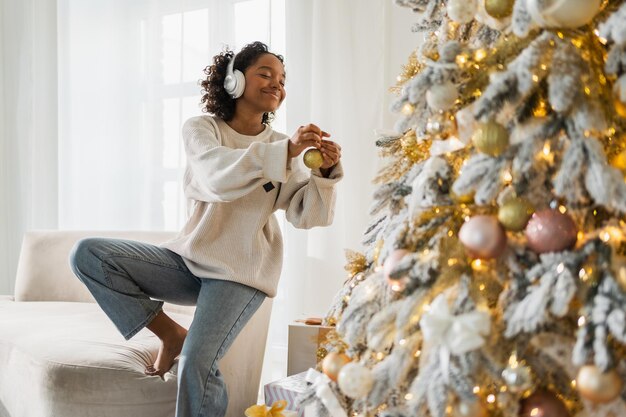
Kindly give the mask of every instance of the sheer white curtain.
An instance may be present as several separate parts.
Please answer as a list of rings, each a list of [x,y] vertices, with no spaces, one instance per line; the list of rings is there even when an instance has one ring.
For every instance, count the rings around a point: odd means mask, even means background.
[[[392,2],[375,0],[299,0],[286,3],[287,122],[287,131],[292,134],[301,124],[314,123],[332,135],[331,139],[342,145],[345,177],[338,187],[338,196],[333,226],[306,231],[298,230],[288,225],[284,228],[285,246],[285,264],[273,312],[263,380],[267,382],[285,375],[287,355],[287,327],[295,319],[325,314],[334,296],[347,277],[344,268],[344,248],[361,249],[360,240],[369,219],[368,212],[373,188],[371,182],[377,169],[378,159],[374,143],[374,129],[384,127],[389,86],[393,85],[393,78],[410,50],[402,40],[393,36],[391,17]],[[401,61],[397,61],[398,50],[408,50]]]
[[[0,294],[8,294],[13,292],[16,268],[23,232],[33,228],[57,228],[57,91],[56,2],[31,0],[0,0]]]

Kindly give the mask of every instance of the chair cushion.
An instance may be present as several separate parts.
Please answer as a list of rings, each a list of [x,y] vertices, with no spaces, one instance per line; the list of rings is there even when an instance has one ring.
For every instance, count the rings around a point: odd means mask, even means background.
[[[69,302],[24,302],[0,301],[0,415],[3,408],[13,417],[88,417],[92,416],[131,417],[170,417],[174,415],[176,384],[175,368],[163,378],[144,376],[144,370],[156,357],[161,342],[145,328],[129,341],[125,341],[97,304]],[[172,318],[185,327],[189,327],[192,317],[186,314],[171,314]]]

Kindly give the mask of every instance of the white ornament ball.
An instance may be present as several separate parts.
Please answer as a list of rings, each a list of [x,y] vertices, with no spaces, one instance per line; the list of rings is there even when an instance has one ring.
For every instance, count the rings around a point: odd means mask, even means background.
[[[338,383],[339,387],[345,395],[351,398],[356,399],[362,398],[368,395],[373,385],[374,379],[371,370],[365,366],[358,363],[349,363],[342,367],[338,376]]]
[[[526,0],[527,10],[534,22],[539,26],[545,28],[577,28],[591,22],[600,9],[602,0]]]
[[[444,111],[450,109],[455,103],[458,97],[458,91],[456,86],[452,82],[448,81],[442,84],[433,85],[426,93],[426,99],[427,103],[432,110],[439,111]]]
[[[463,24],[468,23],[472,21],[478,9],[478,5],[477,0],[449,0],[447,6],[447,12],[450,19],[458,23]]]

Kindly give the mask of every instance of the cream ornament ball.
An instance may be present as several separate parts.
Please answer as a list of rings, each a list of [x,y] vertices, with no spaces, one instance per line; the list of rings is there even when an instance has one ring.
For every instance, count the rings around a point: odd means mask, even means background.
[[[509,391],[515,394],[527,392],[533,387],[532,378],[532,374],[530,368],[525,365],[519,364],[515,366],[508,365],[502,372],[502,376]]]
[[[568,28],[573,29],[590,23],[599,11],[603,0],[526,0],[526,8],[533,21],[539,26],[543,28]]]
[[[587,365],[580,368],[576,380],[576,386],[581,396],[595,403],[607,403],[613,401],[620,395],[623,383],[618,373],[613,369],[603,373],[596,365]]]
[[[331,352],[327,354],[322,363],[322,369],[324,373],[333,381],[337,381],[338,375],[342,368],[352,360],[345,353]]]
[[[470,256],[483,259],[490,259],[498,257],[505,250],[507,239],[506,234],[502,226],[495,217],[486,215],[478,215],[473,217],[463,224],[459,231],[459,238],[468,252]]]
[[[428,105],[432,110],[439,111],[444,111],[453,107],[458,97],[458,90],[454,83],[447,81],[445,83],[434,85],[426,92],[426,100]]]
[[[447,5],[447,9],[448,17],[452,20],[460,24],[465,24],[471,22],[474,18],[474,16],[478,10],[478,0],[449,0]]]
[[[363,398],[367,396],[371,390],[374,382],[374,378],[371,370],[362,364],[352,362],[343,366],[340,371],[337,380],[339,387],[344,394],[349,397],[355,399]]]

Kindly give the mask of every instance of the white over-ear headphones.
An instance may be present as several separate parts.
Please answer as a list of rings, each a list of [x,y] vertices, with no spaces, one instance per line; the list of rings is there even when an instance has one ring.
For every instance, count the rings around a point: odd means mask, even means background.
[[[234,54],[227,67],[226,77],[224,81],[224,87],[227,93],[230,94],[233,99],[236,99],[242,96],[245,89],[245,76],[241,71],[237,70],[233,70],[236,56]]]

